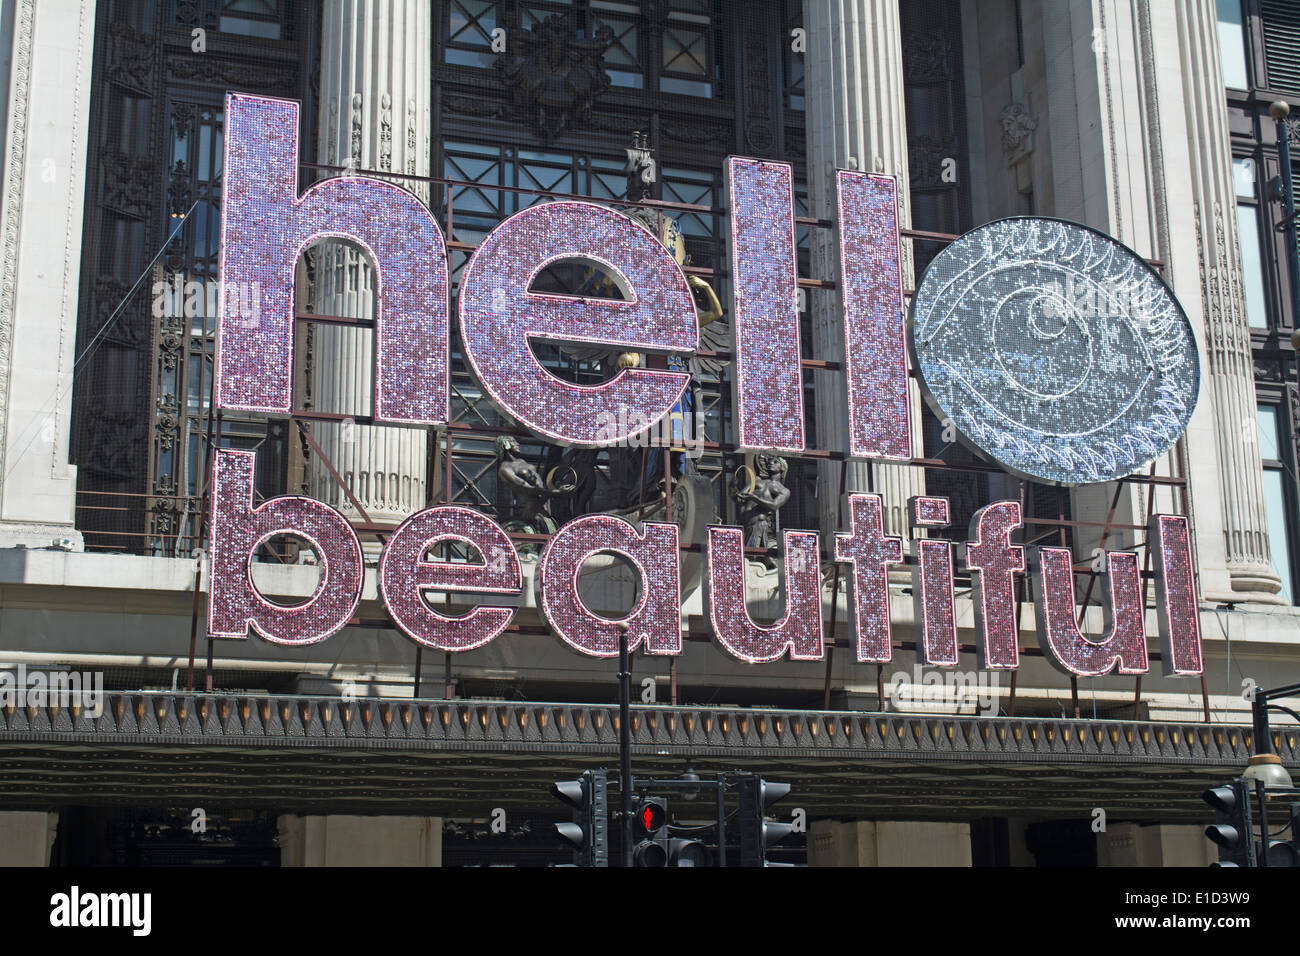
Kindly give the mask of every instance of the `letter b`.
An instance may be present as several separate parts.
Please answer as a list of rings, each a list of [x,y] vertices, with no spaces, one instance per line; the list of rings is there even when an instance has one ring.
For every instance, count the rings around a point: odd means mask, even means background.
[[[212,480],[210,605],[208,631],[212,637],[244,639],[250,626],[265,639],[275,644],[302,645],[320,642],[342,629],[355,613],[361,598],[364,575],[361,546],[348,521],[334,509],[313,499],[296,496],[278,497],[253,508],[253,473],[255,452],[216,449]],[[250,575],[253,552],[271,537],[282,533],[306,539],[319,556],[320,582],[306,602],[290,607],[269,603],[256,588]]]

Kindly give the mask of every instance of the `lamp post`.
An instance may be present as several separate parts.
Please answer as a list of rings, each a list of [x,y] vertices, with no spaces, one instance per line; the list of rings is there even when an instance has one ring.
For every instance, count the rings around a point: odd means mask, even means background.
[[[1287,102],[1279,100],[1269,105],[1269,115],[1275,120],[1280,164],[1280,173],[1284,218],[1281,227],[1286,233],[1286,249],[1291,309],[1291,318],[1294,328],[1291,339],[1292,348],[1300,352],[1300,246],[1297,242],[1297,215],[1287,119],[1291,109]]]
[[[1253,790],[1259,805],[1259,823],[1262,840],[1258,855],[1259,866],[1294,866],[1298,849],[1296,841],[1300,834],[1295,833],[1298,805],[1292,805],[1291,817],[1292,839],[1290,843],[1272,843],[1269,821],[1269,797],[1293,796],[1297,794],[1291,777],[1278,755],[1274,753],[1269,725],[1269,711],[1283,711],[1300,722],[1300,714],[1289,708],[1271,701],[1286,697],[1300,696],[1300,683],[1267,690],[1257,687],[1252,703],[1253,743],[1254,751],[1242,776],[1243,781]]]
[[[1284,217],[1278,228],[1285,232],[1285,239],[1291,321],[1293,326],[1290,342],[1296,360],[1300,362],[1300,244],[1297,237],[1297,215],[1295,186],[1292,168],[1288,118],[1291,110],[1287,101],[1277,100],[1269,105],[1269,115],[1275,122],[1279,155],[1281,195]],[[1300,425],[1294,419],[1294,402],[1287,401],[1292,418],[1291,427],[1292,434],[1300,434],[1297,430]],[[1290,385],[1286,384],[1287,374],[1282,375],[1287,395],[1290,396]]]

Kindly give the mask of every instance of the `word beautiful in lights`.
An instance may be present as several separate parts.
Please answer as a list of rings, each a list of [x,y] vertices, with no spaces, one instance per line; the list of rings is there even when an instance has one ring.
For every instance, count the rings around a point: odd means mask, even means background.
[[[216,387],[219,408],[290,414],[295,264],[307,245],[324,236],[347,238],[366,247],[377,273],[375,420],[392,423],[441,425],[448,421],[449,278],[444,234],[419,199],[392,184],[356,177],[327,179],[298,196],[297,104],[232,94],[227,101],[222,230],[223,278],[260,290],[256,324],[222,313]],[[631,218],[596,204],[565,201],[533,206],[504,221],[481,242],[460,276],[459,317],[464,354],[486,393],[514,420],[553,441],[590,447],[622,441],[655,424],[680,401],[689,375],[631,366],[597,386],[577,386],[552,376],[532,355],[533,340],[689,356],[699,336],[694,301],[682,272],[664,246]],[[216,637],[245,638],[250,628],[271,642],[292,645],[322,641],[343,628],[358,609],[365,575],[361,546],[347,519],[319,500],[287,495],[253,506],[254,452],[219,449],[213,465],[209,632]],[[791,167],[733,157],[728,161],[736,421],[741,447],[798,454],[805,449]],[[905,461],[913,457],[894,180],[888,178],[841,170],[837,182],[850,456]],[[1036,585],[1040,639],[1052,660],[1078,675],[1147,672],[1141,581],[1134,553],[1108,553],[1109,636],[1097,642],[1077,630],[1070,551],[1012,544],[1022,519],[1018,502],[992,502],[975,515],[962,557],[971,575],[981,667],[1016,668],[1015,575],[1030,573]],[[450,652],[482,647],[508,627],[525,583],[519,559],[507,533],[485,514],[454,505],[416,512],[391,533],[379,561],[379,590],[397,627],[422,645]],[[585,655],[615,655],[619,623],[588,611],[578,593],[578,573],[589,556],[606,552],[624,557],[641,577],[639,604],[625,617],[632,645],[661,656],[682,652],[678,527],[597,514],[574,519],[549,538],[535,575],[539,609],[560,639]],[[721,525],[707,530],[707,596],[712,627],[722,648],[748,662],[822,657],[823,612],[817,534],[784,532],[784,618],[773,624],[755,624],[746,607],[742,530]],[[849,565],[858,661],[891,660],[887,570],[903,561],[902,539],[884,534],[880,496],[850,494],[848,532],[833,536],[833,559]],[[1203,669],[1188,525],[1183,517],[1154,516],[1150,530],[1166,673],[1197,674]],[[943,539],[924,539],[914,571],[919,651],[929,664],[956,665],[958,648],[953,599],[954,546]],[[288,608],[266,601],[251,581],[251,558],[258,547],[277,533],[303,537],[320,557],[320,583],[307,602]],[[593,262],[621,288],[623,300],[588,299],[529,291],[538,272],[562,258]],[[914,527],[944,527],[950,520],[946,499],[920,497],[909,502]],[[439,613],[430,593],[483,595],[487,602],[460,616]],[[431,549],[448,540],[473,546],[481,564],[432,560]]]

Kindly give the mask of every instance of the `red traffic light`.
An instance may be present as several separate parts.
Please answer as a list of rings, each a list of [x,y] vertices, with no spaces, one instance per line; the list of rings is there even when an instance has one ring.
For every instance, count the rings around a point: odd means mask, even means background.
[[[637,814],[637,818],[644,832],[649,835],[654,834],[666,824],[666,808],[659,802],[648,802],[643,803]]]

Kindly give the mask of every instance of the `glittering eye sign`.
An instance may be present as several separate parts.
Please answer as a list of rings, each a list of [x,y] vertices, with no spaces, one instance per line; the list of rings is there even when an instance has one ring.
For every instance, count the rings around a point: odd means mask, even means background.
[[[1066,222],[1021,218],[987,225],[956,240],[928,269],[910,307],[910,345],[928,400],[977,450],[1023,476],[1069,484],[1110,480],[1133,472],[1166,451],[1185,428],[1200,386],[1196,350],[1186,318],[1163,283],[1135,254],[1101,234]],[[679,526],[606,514],[577,516],[549,537],[535,562],[521,561],[516,540],[490,515],[462,505],[430,506],[390,530],[376,569],[368,571],[355,527],[322,501],[291,495],[255,500],[257,450],[215,449],[211,477],[209,635],[298,646],[327,640],[355,622],[371,574],[393,628],[423,646],[452,653],[472,652],[507,634],[533,588],[537,611],[564,647],[595,658],[615,655],[624,629],[631,649],[664,656],[683,652]],[[896,646],[890,571],[911,565],[916,654],[932,667],[958,666],[963,641],[973,642],[980,667],[1008,671],[1019,667],[1023,584],[1031,584],[1034,626],[1045,658],[1073,676],[1147,672],[1146,595],[1137,552],[1106,552],[1101,582],[1104,634],[1083,633],[1078,625],[1073,556],[1068,549],[1026,546],[1020,501],[992,501],[974,513],[963,543],[928,534],[952,521],[948,499],[919,496],[906,503],[914,542],[886,534],[884,514],[904,504],[854,491],[843,504],[848,527],[829,535],[782,529],[780,615],[753,616],[744,529],[718,524],[704,534],[703,612],[719,649],[749,664],[823,659],[826,562],[839,563],[851,585],[847,610],[860,664],[888,663]],[[621,212],[590,202],[560,201],[521,210],[485,236],[461,275],[455,308],[466,362],[487,397],[520,427],[556,444],[603,448],[649,428],[678,406],[691,381],[684,362],[698,349],[699,325],[690,286],[676,261],[652,233]],[[451,298],[445,237],[425,205],[411,191],[363,176],[332,177],[299,193],[298,107],[290,101],[232,94],[227,96],[216,407],[266,415],[293,414],[296,264],[307,245],[327,236],[364,247],[375,271],[374,420],[419,428],[447,424]],[[801,455],[806,448],[793,171],[789,164],[731,156],[726,167],[734,421],[739,451]],[[838,362],[845,403],[845,432],[820,438],[831,457],[899,462],[914,461],[907,316],[904,307],[896,181],[844,169],[836,174],[837,303],[844,328]],[[1187,517],[1154,514],[1148,530],[1164,673],[1192,676],[1203,672],[1193,543]],[[533,341],[676,356],[672,370],[630,365],[602,384],[563,382],[535,358]],[[295,536],[316,553],[320,578],[311,596],[289,606],[262,594],[251,571],[259,550],[276,536]],[[578,581],[585,562],[608,555],[632,570],[639,600],[618,620],[587,607]],[[534,292],[533,277],[558,258],[591,261],[620,287],[620,300]],[[614,434],[594,426],[601,420],[638,423]],[[970,578],[968,590],[953,587],[959,567]],[[969,608],[969,637],[957,627]]]
[[[1187,317],[1159,275],[1138,255],[1111,238],[1078,224],[1042,218],[1018,218],[993,222],[969,232],[944,249],[929,266],[917,288],[910,309],[910,341],[926,398],[938,418],[952,422],[966,444],[1011,472],[1038,481],[1067,485],[1113,480],[1138,471],[1169,450],[1186,428],[1197,400],[1200,379],[1197,346]]]

